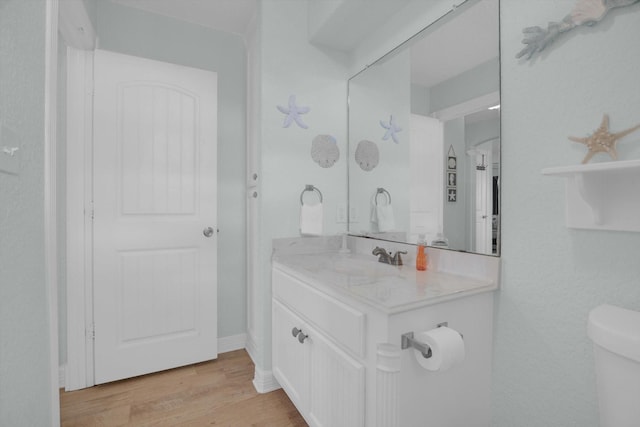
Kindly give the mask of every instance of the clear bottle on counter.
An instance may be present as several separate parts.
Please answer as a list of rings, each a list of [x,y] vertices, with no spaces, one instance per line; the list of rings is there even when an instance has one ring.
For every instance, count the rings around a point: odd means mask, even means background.
[[[418,236],[416,262],[416,269],[419,271],[425,271],[427,268],[427,255],[425,249],[426,243],[425,234],[419,234]]]

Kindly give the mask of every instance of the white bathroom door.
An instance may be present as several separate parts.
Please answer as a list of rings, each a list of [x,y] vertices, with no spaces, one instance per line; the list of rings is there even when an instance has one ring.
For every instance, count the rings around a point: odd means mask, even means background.
[[[475,159],[476,165],[485,165],[485,170],[476,168],[475,179],[476,183],[475,188],[475,252],[486,254],[492,254],[492,208],[493,204],[492,185],[492,160],[490,151],[477,149]]]
[[[211,72],[104,51],[95,51],[95,68],[93,187],[94,203],[94,371],[97,384],[217,358],[217,203],[217,75]]]
[[[425,234],[426,241],[431,242],[443,229],[444,193],[443,174],[444,154],[444,135],[443,124],[440,120],[430,117],[412,114],[410,125],[410,174],[411,178],[410,187],[410,231],[413,237],[418,234]]]

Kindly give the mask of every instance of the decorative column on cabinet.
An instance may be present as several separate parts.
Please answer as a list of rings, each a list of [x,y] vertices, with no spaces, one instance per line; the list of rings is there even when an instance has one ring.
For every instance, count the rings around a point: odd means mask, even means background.
[[[376,426],[381,427],[399,427],[398,379],[400,370],[400,358],[401,354],[400,347],[392,344],[383,343],[377,345],[376,382]]]

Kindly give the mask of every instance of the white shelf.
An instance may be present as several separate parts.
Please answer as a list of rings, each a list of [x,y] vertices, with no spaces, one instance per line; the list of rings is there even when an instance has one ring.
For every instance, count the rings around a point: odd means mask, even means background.
[[[558,176],[566,178],[566,222],[568,227],[575,228],[627,231],[640,231],[640,159],[634,160],[607,162],[548,168],[542,170],[542,174],[549,176]]]

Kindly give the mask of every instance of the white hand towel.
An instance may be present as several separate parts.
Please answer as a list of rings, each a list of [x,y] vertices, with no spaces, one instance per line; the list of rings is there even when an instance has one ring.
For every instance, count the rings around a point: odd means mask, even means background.
[[[393,209],[390,204],[376,206],[376,211],[378,227],[378,232],[384,232],[391,231],[395,229],[395,223]]]
[[[301,235],[314,236],[321,236],[323,227],[323,206],[321,202],[313,205],[305,204],[301,205],[300,218],[300,231]]]

